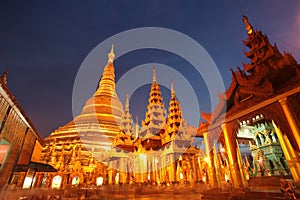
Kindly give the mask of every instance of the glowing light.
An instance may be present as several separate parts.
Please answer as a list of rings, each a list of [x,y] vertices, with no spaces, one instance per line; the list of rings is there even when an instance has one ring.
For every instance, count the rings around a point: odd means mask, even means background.
[[[103,184],[103,177],[97,177],[96,182],[97,187],[98,186],[102,186]]]
[[[145,154],[141,154],[139,155],[141,160],[146,160],[146,155]]]
[[[150,180],[151,176],[150,178],[150,174],[148,174],[148,180]]]
[[[208,157],[204,157],[204,160],[207,164],[209,162],[209,158]]]
[[[221,147],[220,150],[221,152],[225,152],[225,148]]]
[[[23,185],[23,189],[27,189],[31,187],[31,184],[34,185],[35,179],[34,177],[34,179],[31,177],[25,177],[25,179]],[[32,181],[33,179],[33,183]]]
[[[52,183],[52,189],[59,189],[60,188],[62,179],[61,176],[58,175],[54,177]]]
[[[226,173],[225,175],[225,180],[226,182],[229,181],[229,177]]]
[[[72,185],[79,185],[80,180],[78,176],[74,176],[76,177],[73,177],[72,181]]]
[[[181,171],[179,175],[181,181],[182,179],[183,181],[184,176],[183,178],[183,173]]]
[[[115,183],[118,184],[119,184],[119,173],[117,173],[115,177]]]

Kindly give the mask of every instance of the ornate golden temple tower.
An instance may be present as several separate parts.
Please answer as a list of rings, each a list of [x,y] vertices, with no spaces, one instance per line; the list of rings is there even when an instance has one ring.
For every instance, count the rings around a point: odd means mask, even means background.
[[[148,101],[148,109],[145,115],[145,118],[142,122],[142,126],[139,134],[140,138],[143,138],[142,141],[143,146],[148,150],[152,148],[155,149],[161,147],[161,143],[160,136],[163,133],[166,119],[166,109],[165,111],[163,100],[161,96],[161,93],[159,85],[157,82],[156,77],[156,70],[157,69],[153,68],[153,79],[151,87],[150,95]]]

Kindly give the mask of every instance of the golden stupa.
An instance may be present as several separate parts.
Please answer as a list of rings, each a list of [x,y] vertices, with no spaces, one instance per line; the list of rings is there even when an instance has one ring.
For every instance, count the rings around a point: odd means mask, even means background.
[[[71,166],[76,164],[76,159],[78,164],[88,166],[90,161],[96,156],[98,160],[105,160],[105,151],[111,149],[113,140],[119,132],[121,119],[124,113],[123,106],[118,97],[115,88],[115,79],[114,66],[113,62],[115,56],[112,48],[108,56],[108,61],[105,67],[98,87],[93,96],[88,99],[80,114],[77,116],[70,122],[54,131],[50,136],[45,139],[47,144],[46,148],[42,151],[46,159],[45,161],[51,164],[51,163],[57,168],[65,167],[65,165]],[[56,160],[60,160],[59,155],[69,155],[68,164],[66,164],[66,158],[60,158],[64,161],[64,165]]]

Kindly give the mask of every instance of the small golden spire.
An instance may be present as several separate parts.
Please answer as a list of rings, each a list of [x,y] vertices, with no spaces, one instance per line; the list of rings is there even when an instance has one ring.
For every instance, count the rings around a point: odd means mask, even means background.
[[[249,23],[248,18],[247,16],[243,15],[242,19],[246,26],[246,29],[249,35],[251,35],[253,32],[253,28],[251,24]]]
[[[136,123],[137,127],[139,122],[138,121],[138,115],[136,115]]]
[[[171,97],[174,98],[175,96],[174,82],[172,79],[171,84]]]
[[[126,100],[125,107],[125,111],[129,111],[129,96],[130,95],[126,94]]]
[[[115,57],[114,50],[114,45],[112,44],[111,50],[109,54],[108,55],[108,63],[113,63]]]
[[[139,136],[139,128],[138,115],[136,115],[136,119],[135,130],[135,138],[138,138]]]
[[[157,81],[156,76],[156,69],[157,68],[153,67],[153,82],[156,82]]]

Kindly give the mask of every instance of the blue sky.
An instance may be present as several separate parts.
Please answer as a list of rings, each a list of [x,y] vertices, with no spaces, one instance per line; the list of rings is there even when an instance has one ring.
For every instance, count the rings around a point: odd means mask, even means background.
[[[142,27],[162,27],[178,31],[187,35],[201,44],[213,59],[222,75],[226,89],[229,85],[231,78],[230,67],[242,66],[241,62],[248,62],[242,52],[247,49],[241,41],[248,37],[241,19],[243,14],[247,15],[254,28],[262,30],[269,38],[272,43],[276,42],[281,52],[288,51],[294,55],[298,62],[300,58],[300,1],[293,0],[289,1],[278,0],[246,1],[238,0],[216,1],[78,1],[3,1],[0,10],[0,74],[8,69],[8,86],[16,97],[44,138],[58,127],[63,125],[72,119],[72,91],[77,72],[82,62],[92,49],[107,38],[126,30]],[[200,108],[209,112],[211,108],[206,86],[201,76],[195,76],[188,62],[168,52],[147,49],[132,52],[118,58],[115,63],[117,79],[133,67],[137,65],[153,62],[160,63],[173,67],[181,72],[188,80],[197,94]],[[149,85],[145,85],[133,94],[131,101],[131,108],[134,118],[137,113],[140,119],[144,119],[148,97]],[[168,89],[163,88],[165,106],[168,104],[169,93]],[[192,119],[190,123],[196,126],[199,119]],[[179,87],[175,79],[175,87]],[[188,119],[189,112],[184,117]],[[99,78],[103,72],[99,71]],[[124,102],[123,97],[119,98]]]

